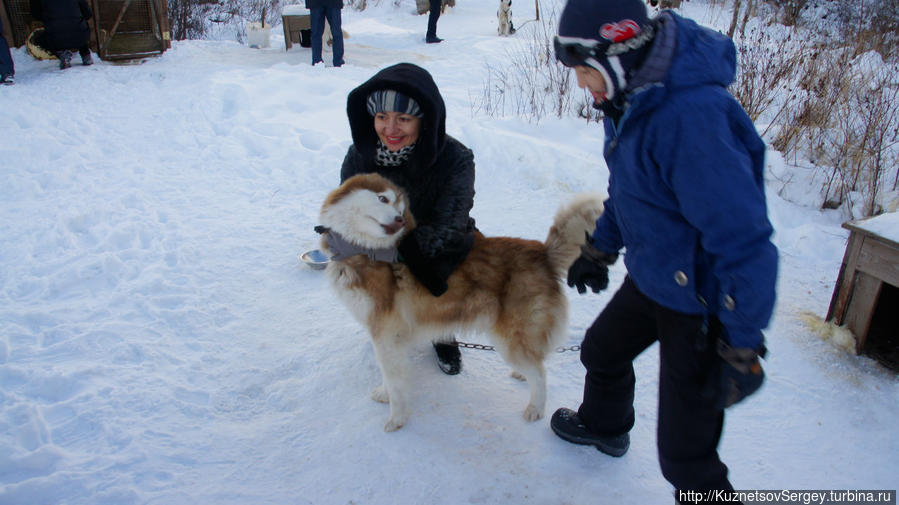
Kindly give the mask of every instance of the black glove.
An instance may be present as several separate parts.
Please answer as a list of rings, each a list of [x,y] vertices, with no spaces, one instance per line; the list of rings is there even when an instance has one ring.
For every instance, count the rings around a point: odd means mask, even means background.
[[[402,239],[398,247],[398,252],[401,259],[406,265],[414,276],[433,296],[438,297],[448,290],[447,278],[448,274],[444,276],[435,269],[433,260],[424,256],[414,233],[410,233]]]
[[[767,352],[763,343],[758,350],[747,348],[734,348],[722,340],[718,340],[718,354],[722,360],[720,367],[720,387],[719,408],[724,409],[739,402],[759,389],[764,381],[764,372],[759,361],[759,357],[764,358]]]
[[[586,292],[586,286],[590,287],[595,294],[608,287],[608,266],[614,263],[618,258],[618,254],[609,254],[597,249],[591,244],[589,234],[585,243],[581,247],[581,254],[568,270],[567,283],[569,287],[577,287],[578,293],[582,294]]]

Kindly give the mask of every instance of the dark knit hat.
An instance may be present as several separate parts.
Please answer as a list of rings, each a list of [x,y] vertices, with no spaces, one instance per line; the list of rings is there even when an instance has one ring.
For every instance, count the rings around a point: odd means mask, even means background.
[[[608,85],[606,100],[611,100],[626,88],[627,76],[642,59],[655,33],[653,24],[648,17],[646,8],[642,0],[568,0],[559,19],[559,34],[555,41],[556,58],[567,66],[588,65],[602,73]]]
[[[424,116],[418,104],[413,98],[394,90],[385,90],[374,90],[367,98],[366,105],[368,112],[373,116],[381,112],[398,112],[415,116],[420,118]]]

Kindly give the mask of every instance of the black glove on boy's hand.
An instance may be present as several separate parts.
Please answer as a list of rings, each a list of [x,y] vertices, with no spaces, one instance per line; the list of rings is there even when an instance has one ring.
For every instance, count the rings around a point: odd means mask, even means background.
[[[599,250],[592,246],[589,235],[587,235],[585,244],[581,245],[581,254],[568,270],[567,283],[569,287],[577,287],[579,295],[585,293],[588,285],[595,294],[607,288],[609,283],[608,274],[608,266],[614,263],[618,258],[618,254],[609,254]]]
[[[765,375],[758,358],[764,358],[767,351],[763,343],[759,350],[747,348],[734,348],[722,340],[718,340],[718,353],[722,360],[720,378],[720,394],[719,407],[723,409],[739,402],[759,389],[763,383]]]

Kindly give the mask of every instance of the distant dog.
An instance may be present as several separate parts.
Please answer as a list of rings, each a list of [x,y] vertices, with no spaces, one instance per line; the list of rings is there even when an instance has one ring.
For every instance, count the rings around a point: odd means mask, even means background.
[[[324,34],[326,44],[329,46],[333,46],[333,38],[327,18],[325,21],[324,30],[323,34]],[[345,30],[341,30],[343,39],[348,39],[350,36]]]
[[[530,400],[524,412],[525,420],[534,421],[543,417],[546,400],[546,377],[543,361],[561,342],[567,329],[567,300],[561,281],[570,265],[577,257],[586,232],[592,230],[602,210],[602,199],[595,195],[583,195],[559,210],[544,242],[505,237],[487,238],[477,232],[473,248],[464,261],[448,279],[448,291],[436,298],[413,277],[405,264],[374,261],[366,255],[355,255],[329,263],[326,272],[339,297],[351,312],[370,332],[383,382],[372,393],[373,400],[390,403],[390,416],[384,431],[395,431],[405,424],[409,415],[408,396],[415,383],[408,373],[409,348],[416,342],[428,343],[455,334],[480,332],[489,334],[496,350],[513,369],[513,376],[528,381],[530,388]],[[321,225],[355,245],[371,249],[393,248],[415,225],[404,192],[380,175],[366,174],[351,177],[327,196],[320,213]],[[321,247],[330,252],[326,239]]]
[[[511,18],[512,15],[511,10],[511,6],[512,0],[500,0],[499,4],[499,8],[497,12],[498,24],[498,34],[502,36],[510,35],[516,33]]]
[[[652,7],[656,7],[661,6],[662,9],[671,8],[680,8],[682,0],[648,0],[648,2]]]

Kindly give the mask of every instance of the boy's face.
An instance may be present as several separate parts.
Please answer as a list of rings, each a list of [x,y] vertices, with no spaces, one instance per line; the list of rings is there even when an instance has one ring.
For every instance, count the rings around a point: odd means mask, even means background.
[[[596,69],[592,67],[584,65],[578,65],[574,67],[576,75],[578,88],[587,89],[593,96],[595,103],[603,103],[607,98],[607,84],[603,74]]]

